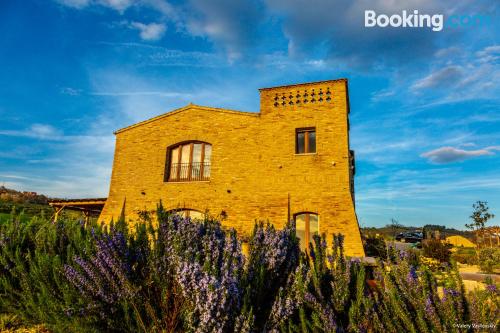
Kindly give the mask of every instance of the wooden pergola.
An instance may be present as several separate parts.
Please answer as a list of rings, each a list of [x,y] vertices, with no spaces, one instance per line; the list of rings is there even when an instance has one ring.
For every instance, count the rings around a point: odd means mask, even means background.
[[[58,219],[59,215],[64,209],[82,212],[85,218],[85,222],[87,223],[90,217],[97,217],[101,212],[106,202],[107,198],[87,198],[85,199],[61,199],[49,200],[49,204],[54,210],[53,220],[56,222]]]

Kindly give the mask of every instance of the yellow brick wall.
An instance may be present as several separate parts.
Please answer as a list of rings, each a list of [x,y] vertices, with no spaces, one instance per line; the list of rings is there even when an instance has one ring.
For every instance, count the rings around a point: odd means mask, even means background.
[[[213,216],[225,211],[227,218],[222,224],[235,228],[241,234],[250,234],[256,220],[268,220],[280,228],[286,223],[288,211],[288,194],[292,214],[305,211],[319,214],[320,233],[327,233],[330,242],[332,233],[341,233],[345,235],[346,254],[356,256],[364,255],[350,187],[347,81],[343,80],[329,81],[265,89],[261,89],[261,113],[239,112],[191,105],[116,132],[116,145],[109,197],[100,217],[101,222],[118,218],[125,203],[125,212],[128,219],[135,219],[138,210],[154,210],[160,198],[167,209],[186,208],[202,211],[208,210]],[[167,147],[186,140],[198,140],[212,144],[211,170],[210,181],[176,183],[164,181]],[[295,129],[315,126],[317,141],[315,154],[295,155]],[[312,103],[310,95],[314,88],[316,102]],[[308,103],[304,104],[304,93],[307,89]],[[318,98],[320,88],[323,93],[321,103]],[[326,101],[328,89],[330,101]],[[275,106],[277,96],[279,105]],[[285,100],[286,106],[280,105]]]

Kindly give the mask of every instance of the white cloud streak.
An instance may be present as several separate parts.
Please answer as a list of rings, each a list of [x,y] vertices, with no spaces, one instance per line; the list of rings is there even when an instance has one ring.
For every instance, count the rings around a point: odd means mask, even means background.
[[[22,130],[0,130],[0,135],[6,136],[23,137],[38,139],[45,140],[60,140],[62,136],[62,132],[50,125],[46,124],[32,124],[29,128]]]
[[[467,150],[453,147],[449,146],[445,146],[419,155],[429,160],[430,162],[438,164],[443,164],[457,162],[477,157],[490,155],[494,155],[493,150],[497,150],[499,147],[488,147],[483,149],[471,150]]]
[[[156,41],[162,38],[166,31],[166,25],[162,23],[152,23],[146,24],[139,22],[131,22],[130,25],[133,28],[139,30],[141,39],[148,41]]]

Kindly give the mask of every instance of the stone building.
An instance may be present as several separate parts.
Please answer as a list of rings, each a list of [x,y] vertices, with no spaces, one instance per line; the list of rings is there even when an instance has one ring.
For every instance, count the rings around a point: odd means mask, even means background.
[[[223,218],[222,224],[234,228],[241,234],[250,234],[257,220],[268,220],[280,229],[290,217],[296,220],[303,247],[315,232],[326,233],[330,242],[332,233],[344,233],[346,255],[364,256],[354,204],[354,154],[349,148],[349,101],[347,79],[333,80],[260,89],[260,113],[245,112],[194,105],[190,105],[116,131],[116,144],[109,196],[100,216],[99,221],[117,220],[123,210],[127,219],[134,220],[139,212],[154,210],[161,199],[167,209],[180,210],[182,214],[196,218],[205,212]]]

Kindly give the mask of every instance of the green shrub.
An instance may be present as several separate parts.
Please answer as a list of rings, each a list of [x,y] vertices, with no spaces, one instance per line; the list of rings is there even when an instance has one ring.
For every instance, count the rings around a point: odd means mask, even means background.
[[[500,269],[500,248],[484,248],[479,251],[479,265],[482,272],[489,273],[493,273],[496,269]]]
[[[427,239],[422,242],[422,247],[424,256],[438,260],[441,262],[450,262],[451,251],[450,250],[452,246],[449,244],[436,239]]]
[[[248,240],[250,247],[248,257],[242,255],[240,242],[233,230],[224,230],[219,222],[208,217],[197,222],[166,213],[160,204],[157,210],[157,228],[146,222],[137,224],[134,232],[130,232],[123,218],[108,228],[96,225],[84,225],[78,221],[65,220],[55,223],[36,218],[23,224],[18,218],[0,226],[0,313],[28,325],[42,324],[52,332],[326,332],[461,332],[455,323],[485,323],[500,324],[498,286],[491,284],[483,291],[474,293],[468,301],[456,267],[444,264],[444,297],[439,296],[437,279],[427,265],[421,261],[417,251],[400,252],[393,248],[388,251],[388,259],[380,261],[372,274],[376,284],[366,282],[368,272],[361,261],[344,257],[342,235],[334,235],[331,248],[327,247],[326,236],[315,236],[307,254],[300,251],[293,223],[288,223],[283,230],[277,230],[270,224],[258,223]]]
[[[477,254],[476,253],[476,249],[474,248],[468,248],[458,247],[456,251],[457,252],[452,253],[451,258],[455,260],[455,261],[463,264],[474,265],[478,264]]]
[[[72,327],[81,327],[82,331],[86,330],[88,318],[83,321],[76,317],[70,318],[65,315],[65,310],[72,305],[84,303],[79,296],[77,291],[69,283],[62,273],[63,264],[71,261],[73,256],[78,255],[82,256],[93,251],[93,243],[89,228],[85,228],[79,221],[61,220],[57,223],[51,223],[44,219],[34,218],[28,222],[23,222],[18,218],[14,218],[7,223],[0,225],[0,312],[14,314],[26,324],[38,324],[43,323],[57,331],[71,330]]]
[[[364,243],[364,248],[366,256],[375,257],[381,258],[384,259],[387,257],[387,249],[385,241],[382,237],[379,237],[375,235],[369,235],[365,238]]]

